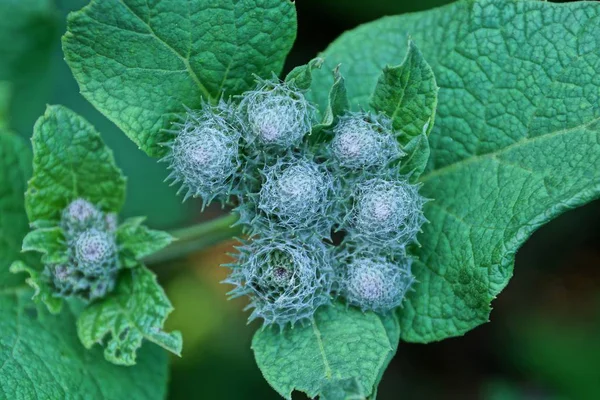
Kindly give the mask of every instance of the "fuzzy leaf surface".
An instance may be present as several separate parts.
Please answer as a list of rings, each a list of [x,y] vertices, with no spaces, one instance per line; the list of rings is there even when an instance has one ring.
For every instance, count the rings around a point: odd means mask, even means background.
[[[354,309],[347,309],[344,305],[336,304],[318,310],[312,323],[291,329],[287,328],[280,333],[279,328],[268,327],[257,331],[253,339],[252,345],[257,363],[264,376],[274,389],[285,398],[290,399],[294,390],[302,391],[312,398],[320,395],[330,400],[337,399],[340,394],[364,392],[371,395],[380,379],[380,374],[387,365],[396,349],[399,333],[397,321],[394,316],[388,316],[389,322],[373,313],[363,313]]]
[[[50,314],[44,306],[31,301],[31,292],[23,287],[0,291],[0,399],[30,399],[51,400],[55,399],[92,400],[118,399],[161,400],[166,396],[168,373],[168,360],[165,352],[157,346],[145,346],[140,350],[136,365],[132,367],[116,366],[105,360],[102,351],[98,348],[89,350],[83,347],[78,339],[75,324],[77,312],[76,308],[66,305],[60,315]],[[1,266],[5,271],[7,266]]]
[[[44,264],[68,262],[68,258],[65,252],[65,240],[63,232],[61,228],[57,226],[56,227],[46,228],[41,228],[30,231],[23,240],[22,252],[33,251],[42,253],[42,257],[41,259]]]
[[[299,89],[304,91],[309,89],[312,83],[312,73],[313,69],[320,69],[324,61],[322,58],[316,58],[311,60],[307,64],[296,67],[291,71],[287,75],[285,79],[285,83],[292,85]]]
[[[26,208],[30,221],[34,224],[38,221],[58,221],[62,210],[73,200],[80,197],[100,206],[105,212],[118,212],[124,203],[125,195],[125,180],[114,161],[112,151],[105,146],[99,134],[89,122],[70,110],[62,106],[48,106],[44,115],[39,118],[35,125],[32,141],[34,154],[33,163],[33,177],[30,181],[26,195]]]
[[[227,95],[237,94],[255,86],[253,74],[266,78],[272,71],[279,72],[296,36],[296,13],[294,3],[287,0],[229,0],[223,1],[201,0],[166,0],[158,2],[146,2],[134,0],[94,0],[79,12],[72,13],[68,20],[68,30],[63,39],[63,47],[66,58],[85,98],[119,127],[143,150],[150,155],[159,156],[165,151],[159,144],[167,141],[163,129],[168,128],[178,114],[185,113],[185,106],[198,109],[203,99],[215,102],[223,92]]]
[[[82,399],[99,400],[128,398],[134,400],[160,400],[165,397],[168,372],[168,362],[165,352],[156,346],[149,346],[141,351],[137,365],[129,368],[115,366],[105,361],[100,349],[86,350],[79,341],[75,327],[75,320],[78,308],[69,304],[59,316],[50,314],[43,305],[36,305],[31,299],[31,290],[24,285],[24,276],[10,273],[9,266],[13,261],[26,258],[29,263],[38,263],[35,259],[20,252],[20,243],[29,229],[24,204],[25,183],[31,174],[31,154],[23,140],[7,132],[0,132],[0,399],[60,399],[77,400]]]
[[[433,71],[413,41],[408,42],[407,54],[401,65],[393,67],[385,67],[378,81],[371,99],[372,108],[387,115],[392,120],[393,128],[403,133],[398,139],[402,145],[406,145],[410,140],[424,133],[428,135],[433,127],[437,105],[438,89]]]
[[[412,183],[416,182],[423,173],[427,166],[430,155],[429,139],[425,128],[422,133],[412,138],[403,148],[405,154],[400,165],[400,172],[404,175],[408,175],[411,182]]]
[[[538,227],[566,210],[586,203],[600,196],[600,26],[600,4],[592,2],[561,4],[532,1],[479,0],[458,2],[435,10],[381,19],[348,32],[333,43],[323,54],[330,66],[342,63],[351,101],[354,106],[368,104],[384,65],[398,63],[406,54],[406,38],[410,35],[432,67],[440,87],[436,122],[430,135],[431,155],[427,168],[421,178],[423,195],[435,200],[426,205],[426,216],[430,222],[419,237],[421,246],[413,271],[418,281],[399,312],[402,339],[414,342],[429,342],[463,334],[488,320],[492,301],[507,284],[512,275],[515,252]],[[329,84],[327,77],[316,72],[312,88],[317,100],[324,105]]]
[[[98,343],[105,345],[104,353],[107,360],[120,365],[132,365],[136,363],[136,353],[144,338],[178,355],[181,355],[182,341],[181,334],[177,332],[168,333],[161,330],[168,315],[173,309],[163,290],[156,280],[156,276],[145,267],[140,265],[136,268],[122,271],[115,292],[100,302],[88,306],[81,314],[77,322],[77,329],[79,337],[86,348],[91,348]]]

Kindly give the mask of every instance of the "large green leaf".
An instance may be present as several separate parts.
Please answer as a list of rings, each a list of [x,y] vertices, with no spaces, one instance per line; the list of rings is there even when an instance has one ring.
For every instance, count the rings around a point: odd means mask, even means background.
[[[26,198],[26,207],[30,221],[34,223],[39,220],[46,221],[57,221],[62,210],[74,199],[82,197],[95,204],[101,205],[104,211],[119,212],[125,198],[125,179],[114,162],[112,151],[106,147],[97,131],[84,119],[72,111],[62,106],[49,106],[44,114],[36,123],[32,140],[34,152],[33,167],[34,176],[29,183]]]
[[[431,11],[381,19],[344,34],[325,51],[326,65],[342,64],[352,105],[368,104],[382,67],[400,62],[406,52],[406,39],[410,34],[434,70],[440,90],[436,123],[430,135],[431,159],[422,179],[424,195],[435,200],[426,205],[426,215],[429,220],[418,240],[422,244],[414,270],[418,283],[399,312],[402,338],[407,341],[428,342],[462,334],[488,320],[491,302],[507,284],[512,274],[515,252],[536,228],[568,209],[588,202],[600,195],[600,8],[600,4],[589,2],[562,4],[532,1],[481,0],[460,2]],[[312,88],[319,103],[325,104],[329,83],[326,75],[317,70]]]
[[[256,332],[252,344],[257,363],[266,379],[279,394],[290,400],[293,390],[302,391],[312,398],[318,395],[327,400],[336,400],[344,397],[339,396],[363,394],[367,396],[374,392],[384,370],[396,350],[399,334],[397,319],[393,315],[383,318],[373,313],[364,313],[340,304],[322,308],[316,314],[312,322],[302,327],[287,328],[281,333],[277,327],[267,327]]]
[[[79,341],[75,327],[75,320],[78,307],[71,305],[59,316],[51,315],[43,305],[37,305],[31,301],[31,292],[24,284],[24,276],[9,273],[8,269],[11,262],[24,257],[20,252],[20,243],[28,228],[27,218],[24,206],[24,194],[26,182],[31,173],[31,154],[23,140],[7,132],[0,132],[0,399],[38,399],[43,400],[66,399],[122,399],[159,400],[165,398],[168,373],[166,353],[156,346],[147,347],[141,351],[136,366],[127,368],[113,365],[104,360],[101,349],[86,350]],[[35,258],[28,258],[28,263],[35,263]]]
[[[200,0],[196,1],[172,0],[151,3],[135,0],[93,0],[88,6],[70,16],[63,45],[67,61],[80,85],[82,94],[97,108],[125,132],[141,149],[154,156],[162,154],[160,144],[166,140],[163,131],[187,107],[198,108],[202,99],[213,101],[217,100],[223,91],[230,96],[254,86],[253,75],[268,76],[272,71],[279,72],[295,38],[296,30],[296,15],[293,3],[287,0],[254,0],[228,1]]]
[[[140,351],[136,367],[122,367],[111,364],[105,360],[100,349],[87,350],[80,344],[75,328],[76,308],[66,307],[60,315],[51,315],[43,305],[34,303],[30,300],[31,294],[29,290],[21,288],[0,291],[0,399],[37,399],[44,400],[65,399],[116,400],[121,399],[160,400],[165,398],[168,375],[168,360],[164,351],[157,346],[148,346]],[[6,271],[7,265],[1,266]]]

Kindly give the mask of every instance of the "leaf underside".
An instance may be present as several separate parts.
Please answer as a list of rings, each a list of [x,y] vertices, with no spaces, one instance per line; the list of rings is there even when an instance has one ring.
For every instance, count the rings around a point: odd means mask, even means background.
[[[488,320],[491,302],[507,284],[512,274],[515,252],[536,228],[565,211],[595,199],[600,195],[600,80],[600,4],[589,2],[562,4],[528,1],[481,0],[460,2],[431,11],[386,18],[360,27],[343,35],[324,52],[327,66],[342,64],[352,106],[368,104],[382,67],[402,60],[406,51],[406,38],[410,35],[434,70],[440,90],[436,122],[430,135],[431,159],[421,179],[423,195],[435,200],[426,205],[426,216],[429,220],[420,236],[419,261],[412,267],[418,282],[399,313],[402,339],[414,342],[429,342],[463,334]],[[321,104],[325,104],[329,84],[327,76],[317,70],[312,88],[313,97]],[[356,60],[372,60],[361,64]]]
[[[87,7],[70,15],[68,21],[68,30],[63,39],[64,54],[85,98],[117,125],[143,150],[153,156],[160,156],[165,151],[160,145],[168,140],[163,132],[177,117],[185,112],[185,107],[199,108],[202,99],[215,102],[224,92],[227,96],[240,93],[255,86],[253,74],[267,78],[273,71],[279,73],[296,36],[296,13],[294,3],[286,0],[197,1],[167,0],[152,3],[131,0],[93,0]]]

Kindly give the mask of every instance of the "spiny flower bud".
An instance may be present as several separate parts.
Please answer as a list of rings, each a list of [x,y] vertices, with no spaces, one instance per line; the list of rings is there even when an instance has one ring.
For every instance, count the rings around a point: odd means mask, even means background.
[[[90,202],[80,198],[73,201],[62,211],[61,226],[65,234],[66,244],[66,254],[68,261],[63,264],[51,264],[45,266],[44,273],[53,288],[56,296],[65,298],[75,296],[87,301],[103,297],[115,288],[118,270],[120,266],[116,241],[117,215],[113,213],[105,214]]]
[[[343,279],[341,285],[341,292],[349,304],[360,308],[364,311],[373,311],[381,313],[385,313],[401,305],[406,293],[414,281],[410,268],[411,260],[406,258],[400,261],[391,262],[384,257],[366,257],[360,256],[355,258],[344,267]]]
[[[403,247],[414,241],[416,236],[425,220],[422,209],[425,199],[418,194],[418,186],[401,180],[387,180],[376,178],[360,183],[354,197],[354,207],[352,211],[352,219],[349,231],[356,238],[360,238],[377,245],[388,244],[394,242],[394,244]]]
[[[248,307],[254,309],[248,320],[263,319],[265,324],[277,324],[282,327],[289,323],[293,325],[298,321],[310,319],[319,306],[331,303],[330,294],[333,277],[333,271],[329,254],[324,244],[319,241],[307,241],[301,242],[290,238],[276,237],[272,238],[259,238],[240,248],[239,263],[231,266],[232,272],[225,282],[237,286],[230,293],[232,298],[247,295],[252,299]]]
[[[240,105],[249,125],[246,134],[246,141],[251,144],[258,141],[258,145],[288,148],[299,144],[306,133],[311,132],[312,108],[302,93],[290,85],[273,81],[262,81],[255,90],[244,93]]]
[[[333,189],[333,179],[325,167],[307,159],[299,159],[290,158],[280,161],[272,167],[267,167],[263,172],[265,181],[260,191],[258,207],[269,217],[275,217],[277,226],[287,229],[300,229],[307,228],[312,229],[324,237],[328,237],[331,231],[332,223],[327,211],[331,202],[329,198]]]
[[[92,204],[86,200],[81,198],[78,198],[70,203],[62,212],[61,225],[67,237],[70,237],[81,231],[85,230],[91,226],[101,223],[102,217],[102,213]]]
[[[343,167],[355,170],[373,167],[382,167],[404,155],[395,137],[390,121],[383,116],[375,117],[367,113],[361,113],[351,113],[341,117],[334,129],[334,137],[331,143],[331,150],[334,160]]]
[[[222,101],[217,106],[203,105],[201,110],[196,111],[188,110],[186,122],[175,124],[176,130],[170,131],[176,135],[172,142],[166,144],[170,149],[169,154],[160,161],[169,162],[170,175],[166,178],[174,183],[182,183],[179,192],[185,191],[184,201],[191,196],[196,197],[201,196],[205,205],[218,196],[227,197],[235,184],[234,178],[240,164],[238,156],[238,150],[240,134],[237,127],[236,118],[230,105]]]
[[[98,274],[86,274],[78,268],[73,266],[59,264],[61,265],[50,265],[45,267],[44,273],[48,276],[55,291],[55,296],[66,298],[73,296],[77,296],[87,301],[91,301],[105,296],[114,289],[116,282],[116,270],[107,269]]]
[[[111,268],[117,264],[117,249],[114,235],[94,228],[92,228],[78,235],[74,242],[74,252],[76,260],[82,270],[91,272],[107,268]]]

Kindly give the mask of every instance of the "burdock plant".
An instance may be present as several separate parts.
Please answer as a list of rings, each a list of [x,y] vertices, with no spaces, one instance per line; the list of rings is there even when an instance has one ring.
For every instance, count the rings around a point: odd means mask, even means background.
[[[182,265],[188,253],[237,235],[241,243],[227,272],[232,296],[247,298],[250,320],[262,323],[251,342],[257,363],[267,381],[287,400],[295,390],[322,400],[375,399],[382,374],[402,341],[426,343],[462,335],[490,319],[491,302],[510,281],[516,251],[537,228],[563,212],[600,197],[599,101],[600,5],[596,2],[572,2],[567,5],[540,1],[462,0],[438,9],[373,21],[343,35],[313,60],[279,75],[296,37],[296,7],[292,0],[182,1],[95,0],[68,17],[62,50],[84,97],[150,156],[166,161],[170,181],[178,185],[184,201],[198,196],[202,206],[186,203],[186,211],[202,210],[215,201],[232,214],[175,231],[172,236],[145,228],[141,218],[116,218],[142,207],[157,212],[150,221],[168,226],[199,220],[155,195],[150,168],[129,183],[136,192],[125,205],[125,180],[101,138],[89,123],[66,108],[52,105],[33,127],[33,161],[18,135],[4,133],[10,122],[6,111],[21,109],[10,97],[45,100],[22,89],[34,74],[29,66],[44,68],[43,56],[57,24],[55,8],[47,1],[0,2],[0,28],[6,43],[0,62],[0,257],[18,276],[0,270],[0,349],[6,349],[0,376],[1,393],[8,398],[164,399],[168,361],[154,345],[144,349],[136,368],[115,368],[100,358],[122,365],[133,365],[143,340],[180,355],[181,336],[162,329],[172,307],[146,262],[168,279],[179,270],[168,267],[175,260]],[[80,342],[87,348],[103,346],[105,352],[82,352]],[[124,145],[117,154],[122,160],[130,157]],[[179,316],[196,311],[195,304]]]

